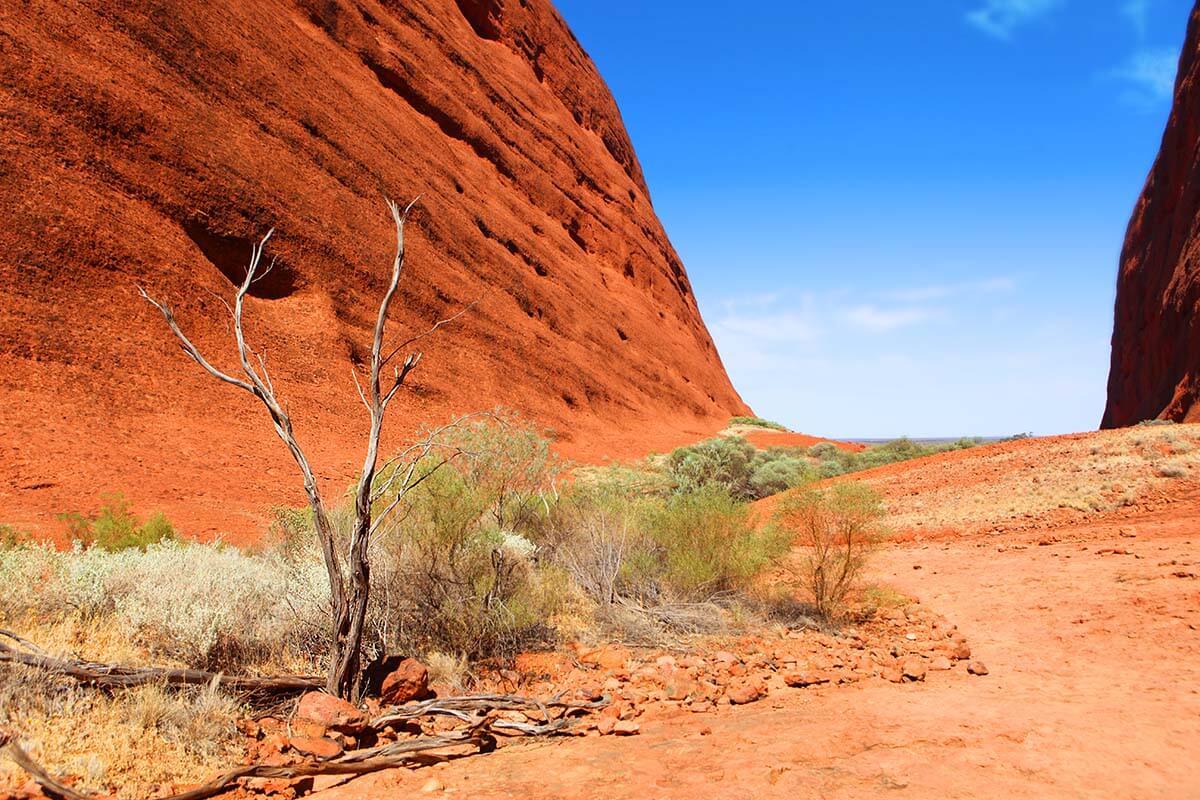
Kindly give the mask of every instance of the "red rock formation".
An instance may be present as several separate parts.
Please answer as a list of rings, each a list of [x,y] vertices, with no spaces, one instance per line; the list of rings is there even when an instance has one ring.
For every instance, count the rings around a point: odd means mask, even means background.
[[[1200,422],[1200,2],[1192,13],[1175,88],[1174,104],[1158,156],[1128,227],[1118,279],[1108,399],[1101,427],[1120,427],[1155,418]]]
[[[269,255],[279,259],[271,277],[256,287],[249,311],[249,335],[262,347],[322,478],[339,490],[356,470],[365,423],[350,381],[351,364],[362,361],[393,245],[383,197],[424,197],[410,228],[410,260],[394,333],[420,328],[474,300],[480,304],[449,333],[429,343],[412,391],[393,407],[391,441],[422,424],[499,403],[524,412],[556,431],[567,455],[587,459],[628,456],[709,435],[746,408],[732,388],[701,319],[685,271],[653,211],[643,176],[617,108],[594,66],[548,0],[160,0],[154,3],[108,0],[18,2],[0,7],[0,522],[46,527],[55,512],[93,509],[101,491],[123,490],[142,511],[161,507],[189,533],[249,533],[260,530],[263,510],[276,503],[299,503],[293,467],[253,399],[214,382],[183,357],[133,287],[141,283],[170,303],[203,350],[231,368],[228,326],[214,293],[227,296],[254,240],[274,226]]]

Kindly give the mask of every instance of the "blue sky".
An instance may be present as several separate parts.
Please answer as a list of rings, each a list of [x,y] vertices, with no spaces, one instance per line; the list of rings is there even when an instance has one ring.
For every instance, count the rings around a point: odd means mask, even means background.
[[[1161,139],[1191,0],[943,0],[725,3],[708,0],[558,0],[557,5],[601,70],[617,99],[646,173],[657,212],[685,262],[708,324],[735,385],[757,412],[809,433],[865,437],[1066,432],[1096,428],[1104,406],[1116,267],[1125,227]]]

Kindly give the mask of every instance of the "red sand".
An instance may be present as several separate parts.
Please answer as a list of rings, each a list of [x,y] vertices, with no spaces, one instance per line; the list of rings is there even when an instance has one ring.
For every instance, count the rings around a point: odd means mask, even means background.
[[[393,770],[317,794],[321,800],[361,800],[417,789],[434,774],[447,790],[477,798],[679,798],[688,800],[817,797],[833,799],[878,798],[1179,798],[1200,796],[1200,778],[1193,755],[1200,750],[1200,567],[1196,537],[1200,508],[1194,488],[1181,481],[1163,502],[1098,519],[1054,526],[1054,542],[1042,547],[1046,531],[964,535],[952,540],[892,546],[874,561],[874,575],[955,622],[990,675],[974,678],[961,669],[929,674],[925,682],[901,686],[874,682],[774,694],[751,705],[642,721],[640,736],[630,739],[599,737],[506,748],[491,756],[450,763],[437,770]],[[983,447],[885,467],[895,478],[894,491],[905,491],[901,477],[943,472],[938,465],[990,460]],[[1015,442],[1033,455],[1042,450],[1035,442]]]
[[[838,441],[804,434],[763,428],[739,434],[758,449],[767,449],[773,447],[809,447],[818,443],[827,442],[831,443],[842,450],[850,452],[860,452],[866,449],[866,446],[858,443]]]

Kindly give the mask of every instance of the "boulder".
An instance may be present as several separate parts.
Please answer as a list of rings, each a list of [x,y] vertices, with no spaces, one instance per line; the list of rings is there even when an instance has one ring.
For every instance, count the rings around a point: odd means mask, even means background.
[[[382,701],[387,704],[397,705],[425,698],[429,693],[427,667],[415,659],[406,658],[383,679],[380,695]]]

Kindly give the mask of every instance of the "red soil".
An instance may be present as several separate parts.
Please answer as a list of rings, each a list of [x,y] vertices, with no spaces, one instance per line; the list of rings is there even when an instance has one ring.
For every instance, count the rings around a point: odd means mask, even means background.
[[[1200,776],[1193,756],[1200,748],[1200,562],[1197,552],[1200,502],[1184,482],[1153,508],[1139,507],[1118,519],[1106,517],[1053,526],[1056,541],[1044,544],[1046,533],[969,533],[948,541],[893,546],[876,558],[874,575],[955,622],[990,674],[974,678],[961,669],[929,673],[924,683],[896,685],[876,681],[774,693],[756,703],[698,715],[684,711],[642,721],[636,739],[601,737],[505,748],[493,756],[448,763],[435,770],[398,770],[354,781],[316,795],[324,800],[355,800],[418,789],[434,774],[446,790],[479,798],[688,798],[934,798],[1179,798],[1200,796]],[[952,463],[987,458],[984,448],[937,457]],[[919,462],[908,462],[908,476],[920,475]]]
[[[1200,123],[1200,1],[1194,7],[1178,71],[1174,103],[1158,155],[1128,227],[1118,276],[1108,400],[1101,427],[1118,427],[1157,417],[1200,422]]]
[[[800,433],[760,428],[752,431],[746,431],[739,434],[758,449],[767,449],[773,447],[808,447],[825,441],[833,444],[840,449],[849,452],[860,452],[867,448],[863,444],[832,440]]]
[[[158,3],[56,2],[0,8],[0,177],[0,521],[51,531],[55,512],[95,509],[100,492],[123,490],[141,513],[162,508],[190,535],[252,535],[270,505],[302,503],[293,467],[254,399],[213,381],[182,356],[134,286],[139,283],[174,306],[184,327],[217,364],[233,369],[228,323],[213,293],[228,296],[254,240],[275,227],[269,254],[279,262],[248,304],[248,334],[263,351],[320,476],[332,492],[349,483],[360,461],[365,421],[348,373],[363,359],[393,244],[382,197],[424,197],[410,228],[410,256],[392,336],[423,328],[474,300],[479,306],[431,342],[412,389],[394,404],[386,445],[424,424],[503,403],[557,431],[564,454],[583,460],[631,457],[709,436],[747,408],[730,384],[698,311],[686,274],[655,213],[618,109],[591,61],[547,0],[419,0],[400,4],[368,0],[238,0],[224,4],[168,0]]]

